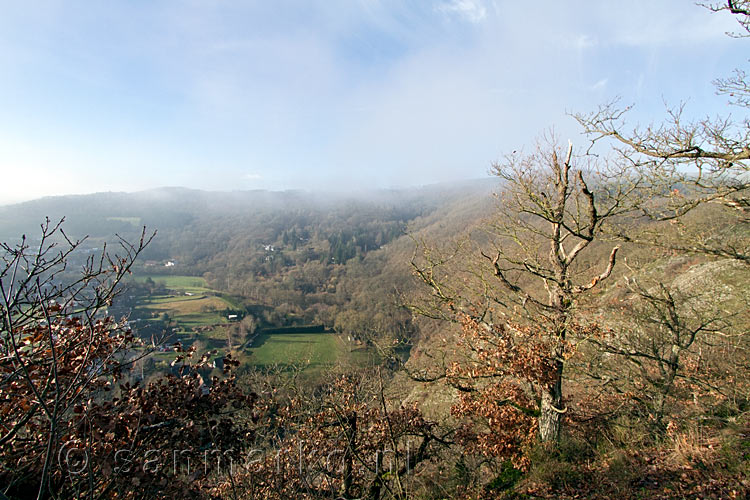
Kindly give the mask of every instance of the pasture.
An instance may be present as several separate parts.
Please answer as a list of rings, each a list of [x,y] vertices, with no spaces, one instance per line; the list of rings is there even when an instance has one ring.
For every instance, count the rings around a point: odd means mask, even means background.
[[[152,320],[166,314],[179,339],[188,344],[203,338],[214,340],[226,338],[225,327],[229,322],[224,312],[228,308],[237,308],[238,302],[209,288],[204,278],[189,276],[148,275],[135,277],[135,281],[142,283],[149,278],[158,285],[163,285],[161,293],[141,298],[134,314]],[[200,329],[201,333],[196,333]]]
[[[143,283],[149,278],[157,284],[163,283],[166,288],[186,292],[213,292],[206,282],[204,278],[195,276],[169,275],[143,275],[133,278],[137,282]]]
[[[317,366],[334,364],[340,356],[343,350],[340,342],[335,335],[327,333],[293,333],[271,334],[261,333],[248,350],[250,354],[248,361],[252,364],[260,366],[285,365],[297,364],[302,365]]]
[[[135,281],[143,283],[149,278],[160,287],[156,294],[140,298],[135,313],[149,321],[158,321],[165,313],[168,317],[174,341],[180,340],[186,346],[197,342],[204,349],[218,349],[222,352],[226,351],[228,329],[232,325],[224,313],[226,309],[243,309],[238,299],[226,296],[210,288],[203,278],[190,276],[149,275],[135,277]],[[260,332],[250,345],[242,347],[235,345],[235,354],[242,363],[262,368],[298,366],[313,375],[326,367],[338,364],[367,364],[372,362],[370,349],[354,346],[338,335],[319,331],[303,331],[288,333]],[[158,353],[157,359],[168,360],[174,358],[174,353]]]
[[[373,351],[364,347],[354,347],[350,345],[340,335],[332,333],[311,332],[303,333],[260,333],[251,346],[246,348],[240,358],[245,363],[261,368],[279,367],[283,368],[295,366],[302,368],[306,373],[314,376],[326,368],[337,365],[350,365],[363,366],[377,362]]]

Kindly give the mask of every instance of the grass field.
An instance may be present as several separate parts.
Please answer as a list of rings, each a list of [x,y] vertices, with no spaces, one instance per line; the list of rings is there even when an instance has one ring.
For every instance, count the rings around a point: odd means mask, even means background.
[[[196,340],[204,340],[211,344],[215,344],[217,340],[226,338],[226,325],[230,324],[223,311],[228,308],[240,309],[241,305],[234,299],[223,295],[208,287],[206,282],[202,277],[184,276],[149,275],[136,277],[135,281],[142,282],[149,278],[158,283],[163,283],[170,293],[159,295],[153,295],[141,301],[137,307],[137,311],[148,318],[159,316],[164,313],[168,315],[177,336],[176,340],[180,340],[187,346]],[[194,329],[205,329],[208,326],[210,330],[195,334]]]
[[[222,310],[232,306],[230,304],[219,297],[211,296],[195,296],[189,297],[179,296],[176,300],[172,299],[153,301],[146,305],[146,308],[166,312],[171,316],[175,316],[192,315]]]
[[[144,275],[133,278],[138,282],[145,282],[149,277],[156,283],[164,283],[167,288],[180,291],[193,293],[198,292],[213,292],[213,289],[209,288],[204,278],[195,276],[167,275]]]
[[[165,313],[169,316],[175,339],[187,346],[198,340],[204,348],[224,350],[230,324],[222,311],[228,308],[243,309],[238,300],[211,289],[203,278],[188,276],[149,275],[136,277],[136,281],[143,282],[149,277],[156,283],[163,283],[169,293],[147,297],[137,307],[141,314],[153,318]],[[261,333],[250,347],[240,348],[236,354],[241,362],[260,367],[278,366],[282,367],[297,366],[304,367],[307,373],[314,374],[328,366],[340,363],[361,365],[371,362],[371,354],[367,349],[351,350],[349,345],[337,335],[331,333],[311,332]],[[160,360],[174,359],[175,353],[157,353]]]
[[[360,366],[374,362],[373,353],[366,349],[350,350],[338,335],[331,333],[282,333],[260,334],[251,347],[246,349],[245,353],[250,354],[242,360],[257,367],[286,366],[300,366],[313,373],[319,372],[323,368],[338,364],[355,364]]]
[[[173,275],[144,275],[135,277],[135,281],[143,283],[150,277],[155,283],[164,283],[166,288],[177,291],[198,294],[203,294],[210,293],[222,299],[230,307],[237,309],[242,309],[243,305],[235,298],[221,293],[210,288],[203,277]],[[189,300],[194,297],[186,296],[176,297],[168,302],[180,300]],[[150,303],[154,303],[155,296]],[[223,305],[222,308],[227,307],[227,305]]]
[[[287,365],[292,364],[313,365],[326,365],[335,363],[341,354],[342,347],[335,335],[323,333],[296,333],[294,334],[261,334],[255,341],[252,347],[248,350],[251,354],[249,362],[256,365]]]

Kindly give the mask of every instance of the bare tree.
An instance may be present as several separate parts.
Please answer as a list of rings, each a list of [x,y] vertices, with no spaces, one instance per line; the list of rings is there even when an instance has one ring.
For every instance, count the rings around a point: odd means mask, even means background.
[[[750,1],[746,0],[726,0],[726,2],[699,2],[698,4],[707,8],[714,12],[728,11],[731,14],[736,16],[741,29],[740,33],[730,33],[731,36],[742,37],[750,36]]]
[[[144,229],[139,240],[133,244],[120,238],[117,253],[110,253],[106,247],[98,254],[82,249],[83,240],[70,240],[62,228],[62,220],[55,225],[48,220],[42,226],[39,242],[33,246],[25,236],[17,246],[1,243],[0,292],[0,314],[2,318],[0,333],[0,402],[3,416],[0,420],[0,443],[8,453],[4,458],[11,458],[16,451],[19,459],[11,466],[20,469],[11,472],[15,481],[25,481],[24,468],[39,475],[37,499],[48,495],[53,462],[60,440],[67,432],[63,424],[78,405],[100,382],[102,376],[122,368],[121,362],[133,338],[127,326],[106,317],[105,312],[119,292],[122,279],[129,273],[134,261],[155,235],[147,235]],[[70,259],[88,254],[74,279],[64,279]],[[41,456],[43,466],[37,470],[34,465]],[[0,466],[0,477],[7,473]]]
[[[564,151],[551,142],[539,145],[534,153],[526,156],[513,154],[493,167],[493,172],[503,181],[499,195],[500,212],[492,218],[482,242],[476,241],[489,268],[489,274],[475,271],[474,300],[468,304],[459,285],[447,283],[447,276],[439,271],[448,261],[439,258],[429,249],[413,261],[415,272],[433,291],[434,307],[421,309],[428,312],[442,309],[444,318],[454,318],[471,331],[468,346],[477,353],[484,369],[473,368],[461,374],[469,378],[526,377],[521,387],[527,392],[527,401],[540,401],[537,412],[519,409],[538,416],[538,430],[541,441],[558,441],[564,413],[563,383],[566,349],[578,327],[576,317],[579,299],[609,277],[616,263],[618,247],[601,243],[604,228],[610,222],[630,210],[629,198],[638,188],[638,180],[628,178],[623,171],[613,172],[606,165],[597,170],[574,155],[572,143]],[[489,360],[487,352],[496,354],[505,364]],[[532,341],[540,352],[529,352],[526,348]],[[532,364],[540,368],[532,374],[525,373]],[[538,364],[529,357],[534,355],[542,359]],[[507,368],[514,365],[519,369],[515,372]],[[472,389],[464,383],[462,390]]]
[[[574,115],[592,141],[591,151],[597,151],[600,142],[610,146],[616,161],[628,166],[644,179],[640,208],[644,216],[653,221],[680,223],[687,214],[698,208],[720,210],[725,214],[733,214],[733,225],[717,238],[716,231],[708,231],[704,234],[694,233],[676,242],[663,242],[658,231],[620,234],[626,239],[679,250],[735,259],[750,265],[750,244],[746,236],[750,217],[750,122],[746,116],[738,119],[730,114],[721,117],[690,120],[685,118],[685,106],[681,105],[667,110],[667,117],[663,123],[639,128],[629,128],[626,119],[630,107],[621,107],[616,99],[590,113],[581,113]],[[745,70],[737,69],[732,76],[714,81],[718,94],[727,95],[735,108],[745,113],[750,104],[750,88]],[[740,28],[739,38],[750,36],[750,3],[743,0],[729,0],[725,3],[703,4],[714,12],[727,11],[737,17]]]
[[[243,480],[248,498],[298,498],[303,499],[326,498],[399,499],[412,498],[412,484],[425,462],[436,457],[449,442],[444,431],[424,417],[415,405],[389,400],[385,392],[382,369],[378,368],[357,373],[331,373],[329,381],[319,384],[286,380],[285,384],[288,394],[283,395],[276,384],[269,380],[261,381],[275,395],[272,400],[264,401],[269,411],[263,416],[264,427],[258,434],[258,450],[277,450],[249,463]]]
[[[750,121],[746,115],[750,103],[750,86],[744,69],[737,69],[732,76],[713,81],[719,95],[726,95],[739,114],[694,120],[686,119],[685,104],[667,110],[667,116],[663,123],[642,127],[628,127],[627,108],[615,101],[601,106],[594,112],[574,115],[591,139],[590,154],[599,153],[603,145],[612,160],[629,168],[643,180],[635,203],[641,215],[640,223],[618,226],[614,232],[620,238],[679,253],[698,254],[750,266]],[[696,372],[689,376],[691,383],[710,387],[714,393],[726,393],[718,378],[706,372],[706,355],[720,346],[728,363],[745,359],[746,323],[728,337],[727,330],[740,309],[716,304],[701,290],[702,304],[714,304],[713,311],[695,307],[697,290],[680,291],[666,277],[642,287],[632,280],[628,285],[634,297],[627,315],[629,323],[621,325],[607,338],[594,341],[598,347],[634,369],[634,378],[645,382],[646,389],[641,395],[651,399],[648,405],[655,420],[660,423],[666,412],[667,399],[672,395],[676,381],[687,380],[686,365],[694,361],[696,349],[704,353],[703,372]],[[743,44],[750,33],[750,2],[742,0],[700,4],[714,12],[726,12],[736,17],[739,28],[738,33],[728,33]]]
[[[195,345],[185,350],[179,342],[173,345],[175,373],[157,377],[151,382],[129,380],[128,375],[135,362],[152,352],[132,333],[125,319],[115,320],[108,312],[134,262],[154,237],[144,231],[134,244],[120,238],[117,251],[85,249],[81,240],[69,240],[60,225],[47,222],[42,227],[40,242],[32,247],[25,236],[17,246],[2,244],[0,274],[0,434],[0,498],[112,498],[172,498],[186,494],[192,498],[214,498],[213,488],[223,488],[222,498],[237,498],[231,468],[228,475],[212,474],[208,467],[185,474],[171,467],[139,468],[133,463],[158,450],[179,449],[182,457],[194,463],[210,449],[212,456],[237,462],[253,432],[246,419],[237,417],[240,412],[252,412],[256,395],[244,393],[236,384],[232,371],[239,363],[228,355],[222,359],[223,373],[205,384],[200,372],[209,368],[210,352],[195,360]],[[78,262],[83,263],[79,269],[71,269]]]
[[[600,372],[603,365],[606,374],[599,373],[598,378],[624,392],[636,387],[633,396],[647,408],[654,424],[661,429],[664,417],[669,414],[669,400],[677,397],[677,387],[694,387],[715,394],[725,392],[711,372],[711,351],[730,343],[741,343],[743,335],[734,331],[731,316],[720,307],[710,292],[687,292],[676,284],[666,285],[662,282],[651,282],[645,285],[632,278],[625,278],[625,284],[630,296],[624,303],[622,318],[600,335],[593,336],[588,340],[596,345],[600,357],[612,356],[608,363],[599,361]],[[724,358],[729,353],[724,349]],[[682,399],[689,397],[683,393]]]

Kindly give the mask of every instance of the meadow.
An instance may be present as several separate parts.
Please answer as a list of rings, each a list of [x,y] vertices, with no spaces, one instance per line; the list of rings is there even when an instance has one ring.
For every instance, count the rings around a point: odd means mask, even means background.
[[[247,351],[251,354],[249,361],[253,364],[262,366],[281,365],[296,363],[317,366],[335,363],[343,351],[343,346],[336,335],[328,333],[294,333],[270,334],[260,333],[252,345]]]
[[[213,291],[208,285],[204,278],[195,276],[169,275],[144,275],[133,278],[137,282],[146,282],[149,278],[156,283],[163,283],[167,288],[190,292],[199,291]]]
[[[142,298],[136,308],[136,314],[153,321],[167,315],[172,329],[172,342],[180,340],[185,346],[198,342],[207,349],[226,350],[227,329],[233,324],[223,312],[227,309],[242,309],[239,301],[210,288],[202,277],[149,275],[136,277],[135,281],[143,283],[149,278],[167,292]],[[252,344],[239,348],[235,354],[242,363],[264,368],[297,366],[315,372],[338,363],[367,363],[371,361],[369,350],[351,345],[337,334],[316,331],[287,333],[261,332],[252,340]],[[172,358],[174,353],[158,353],[158,358],[165,359]]]

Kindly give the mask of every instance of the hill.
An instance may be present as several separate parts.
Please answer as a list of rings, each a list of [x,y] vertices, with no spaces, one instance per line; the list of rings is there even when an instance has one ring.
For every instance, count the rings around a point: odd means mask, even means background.
[[[128,240],[137,238],[143,225],[159,233],[134,267],[136,276],[195,276],[205,279],[211,288],[237,298],[239,305],[261,325],[278,326],[321,324],[361,340],[375,336],[408,339],[416,332],[409,313],[398,306],[398,294],[413,286],[409,265],[416,238],[449,239],[465,231],[492,210],[490,194],[497,183],[493,178],[449,184],[440,184],[411,189],[345,193],[278,192],[262,191],[213,192],[169,187],[134,193],[99,193],[88,195],[50,197],[0,208],[0,240],[14,242],[24,233],[33,241],[40,223],[48,216],[52,221],[65,217],[64,229],[70,238],[89,237],[83,248],[90,250],[115,241],[115,233]]]

